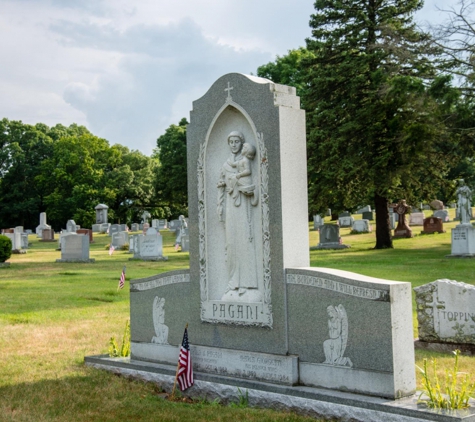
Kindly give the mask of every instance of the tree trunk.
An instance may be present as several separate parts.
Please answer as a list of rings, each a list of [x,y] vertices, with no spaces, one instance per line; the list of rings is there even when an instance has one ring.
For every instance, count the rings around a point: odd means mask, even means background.
[[[389,212],[388,207],[389,203],[387,198],[382,197],[376,193],[374,197],[376,218],[376,244],[374,249],[380,249],[393,248],[392,238],[389,217]]]

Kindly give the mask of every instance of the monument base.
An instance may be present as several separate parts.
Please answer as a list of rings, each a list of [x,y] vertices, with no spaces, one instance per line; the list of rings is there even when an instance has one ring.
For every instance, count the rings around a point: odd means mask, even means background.
[[[454,257],[458,256],[465,257],[471,257],[475,256],[475,228],[470,224],[458,224],[452,231],[452,244],[451,253],[450,257]]]
[[[416,339],[414,343],[415,349],[427,350],[436,352],[441,353],[445,353],[452,354],[455,350],[459,350],[462,355],[472,356],[475,355],[475,344],[459,343],[448,343],[434,342],[424,341]]]
[[[349,245],[342,244],[338,243],[334,242],[336,243],[329,243],[319,244],[315,247],[311,247],[310,250],[330,249],[344,249],[352,247]]]
[[[95,259],[84,259],[86,260],[78,259],[57,259],[56,262],[59,263],[94,263],[95,261]]]
[[[197,398],[205,398],[210,401],[217,399],[223,404],[238,402],[244,391],[250,406],[290,411],[317,418],[358,421],[363,422],[403,422],[428,421],[451,422],[460,421],[475,422],[475,403],[471,400],[471,408],[453,411],[432,410],[419,403],[419,394],[397,400],[391,400],[313,387],[290,386],[210,374],[194,371],[194,385],[180,394],[186,397]],[[171,393],[175,379],[176,364],[161,364],[138,361],[128,358],[111,358],[106,355],[85,357],[85,365],[128,377],[158,384],[164,391]]]

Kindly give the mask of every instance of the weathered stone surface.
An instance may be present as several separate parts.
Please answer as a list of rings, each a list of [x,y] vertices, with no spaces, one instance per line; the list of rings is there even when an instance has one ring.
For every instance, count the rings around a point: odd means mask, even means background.
[[[419,339],[423,341],[429,341],[453,343],[462,343],[475,344],[475,286],[464,283],[446,279],[442,279],[414,288],[416,295],[416,301],[418,321]]]

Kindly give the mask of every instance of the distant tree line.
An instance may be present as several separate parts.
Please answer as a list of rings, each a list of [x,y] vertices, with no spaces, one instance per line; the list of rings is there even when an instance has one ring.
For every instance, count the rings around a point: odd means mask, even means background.
[[[169,186],[166,181],[159,181],[158,177],[168,177],[160,169],[159,152],[150,158],[139,152],[120,145],[110,146],[106,140],[93,135],[84,127],[73,124],[68,127],[57,125],[51,128],[43,124],[30,125],[17,121],[10,121],[4,118],[0,122],[0,228],[6,228],[20,225],[33,229],[39,224],[39,213],[46,212],[48,224],[57,230],[65,227],[67,220],[72,219],[82,227],[90,227],[95,221],[95,206],[102,202],[109,207],[109,221],[125,223],[138,222],[143,211],[148,210],[155,218],[168,218],[186,211],[186,199],[177,204],[168,202],[159,190]]]

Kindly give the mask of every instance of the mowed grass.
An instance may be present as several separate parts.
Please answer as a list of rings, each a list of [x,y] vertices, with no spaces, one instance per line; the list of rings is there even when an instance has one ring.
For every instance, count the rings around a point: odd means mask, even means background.
[[[188,267],[189,255],[173,250],[174,234],[164,230],[164,254],[170,259],[165,262],[128,261],[132,255],[124,251],[115,251],[111,257],[105,247],[111,239],[105,235],[95,235],[90,255],[97,262],[90,264],[56,263],[60,255],[56,243],[43,243],[30,235],[31,247],[26,255],[12,255],[10,268],[0,268],[0,421],[107,421],[111,420],[152,421],[160,420],[167,421],[294,421],[315,420],[290,413],[261,409],[242,408],[208,402],[202,397],[192,404],[166,401],[161,398],[159,388],[153,384],[129,380],[106,372],[84,367],[84,356],[107,353],[109,337],[114,336],[120,340],[129,314],[128,280],[150,276],[162,272]],[[350,249],[330,251],[310,251],[311,266],[336,268],[375,277],[411,282],[414,287],[443,277],[475,285],[475,260],[447,258],[451,248],[451,230],[457,223],[445,223],[446,234],[418,235],[423,227],[413,227],[415,237],[411,239],[395,239],[393,250],[374,250],[375,233],[351,235],[349,229],[341,229],[344,244],[352,245]],[[416,351],[416,363],[421,367],[423,358],[437,358],[440,376],[454,363],[451,355]],[[474,357],[461,356],[460,370],[475,374]],[[116,290],[123,265],[127,266],[127,283],[123,290]],[[318,244],[318,232],[309,231],[310,246]],[[414,332],[417,337],[417,323],[414,312]]]
[[[110,257],[106,245],[111,241],[107,235],[95,235],[89,256],[97,261],[91,264],[54,262],[61,257],[56,243],[41,243],[34,235],[30,237],[31,247],[25,255],[12,255],[9,268],[0,268],[0,421],[155,421],[296,421],[315,420],[287,412],[226,406],[198,397],[194,403],[171,402],[161,398],[159,388],[154,384],[131,380],[84,366],[84,356],[108,353],[108,340],[113,336],[120,341],[129,315],[129,280],[153,275],[161,272],[187,268],[189,264],[189,253],[174,251],[174,233],[163,231],[164,255],[170,257],[167,262],[128,261],[132,255],[124,251],[116,251]],[[127,280],[124,290],[117,290],[120,274],[125,264]]]

